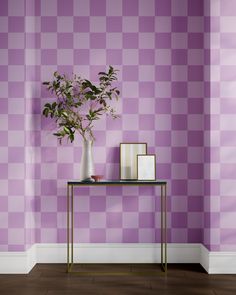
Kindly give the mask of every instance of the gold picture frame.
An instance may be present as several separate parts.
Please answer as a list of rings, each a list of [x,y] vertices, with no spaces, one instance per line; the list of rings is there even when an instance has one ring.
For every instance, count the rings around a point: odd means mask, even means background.
[[[142,154],[147,154],[147,143],[120,143],[120,180],[137,180],[138,178],[137,171],[137,155]]]
[[[156,155],[154,154],[142,155],[144,154],[141,154],[137,155],[137,172],[138,180],[149,181],[156,180]]]

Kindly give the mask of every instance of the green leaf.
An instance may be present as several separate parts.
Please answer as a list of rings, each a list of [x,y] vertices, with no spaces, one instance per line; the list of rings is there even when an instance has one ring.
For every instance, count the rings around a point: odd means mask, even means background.
[[[70,134],[71,132],[69,128],[65,126],[64,125],[64,130],[66,134]]]
[[[63,135],[59,132],[57,132],[55,133],[52,134],[58,137],[61,137]]]
[[[46,107],[43,111],[43,115],[46,117],[48,117],[49,111],[48,107],[47,109]]]
[[[43,106],[50,109],[51,109],[51,104],[49,103],[47,103]]]
[[[99,72],[98,75],[105,75],[106,77],[107,73],[105,72]]]
[[[57,103],[55,101],[52,105],[52,109],[55,109],[57,105]]]
[[[68,118],[68,116],[67,112],[63,111],[61,113],[63,117]]]
[[[69,136],[69,138],[71,142],[71,144],[74,140],[74,133],[71,133]]]

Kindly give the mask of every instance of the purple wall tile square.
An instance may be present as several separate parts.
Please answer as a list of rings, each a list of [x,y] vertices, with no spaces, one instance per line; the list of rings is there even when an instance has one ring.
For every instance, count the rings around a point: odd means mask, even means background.
[[[8,79],[8,67],[6,66],[0,66],[0,81],[7,81]]]
[[[58,0],[57,3],[57,10],[58,16],[73,16],[73,0]]]
[[[121,228],[122,226],[122,213],[120,212],[108,212],[107,215],[106,222],[106,226],[109,228]]]
[[[139,32],[154,32],[155,20],[155,18],[154,17],[146,16],[148,17],[144,16],[143,17],[139,17]]]
[[[171,190],[171,194],[174,195],[186,195],[187,193],[187,184],[185,180],[172,180]]]
[[[155,223],[155,217],[154,213],[148,212],[142,212],[140,213],[139,214],[139,227],[142,228],[153,228]]]
[[[189,146],[203,146],[203,132],[201,131],[189,131],[188,136],[188,142]]]
[[[188,208],[189,212],[202,212],[203,208],[203,197],[201,196],[188,196]]]
[[[104,243],[106,240],[106,233],[105,229],[90,229],[90,242],[93,243]]]
[[[188,167],[188,175],[189,179],[202,179],[203,177],[203,164],[199,164],[197,163],[195,164],[189,164]]]
[[[0,49],[7,49],[8,47],[8,37],[7,33],[0,33],[0,41],[1,39],[0,45]]]
[[[172,147],[171,150],[171,161],[174,163],[186,163],[187,161],[187,148],[185,147]]]
[[[157,0],[159,1],[155,1],[155,15],[158,16],[170,16],[171,14],[171,0]]]
[[[137,98],[127,98],[129,99],[124,99],[122,108],[124,113],[131,114],[136,114],[138,111],[138,107]]]
[[[8,82],[8,90],[9,98],[20,98],[24,97],[24,84],[20,82]]]
[[[89,18],[84,16],[75,16],[74,19],[74,32],[89,32],[90,25]]]
[[[188,113],[191,114],[202,114],[203,112],[204,107],[203,104],[203,99],[201,98],[189,98],[188,101]]]
[[[204,75],[203,66],[188,66],[188,80],[191,81],[203,81]]]
[[[57,214],[53,212],[42,212],[41,215],[41,226],[44,228],[56,228],[57,226]]]
[[[56,65],[57,63],[57,50],[53,49],[46,49],[41,51],[41,64],[44,65]]]
[[[188,51],[189,50],[183,49],[174,49],[170,52],[172,52],[172,56],[171,61],[172,65],[187,65]]]
[[[155,127],[155,116],[153,115],[140,115],[139,118],[139,129],[142,130],[147,130],[154,129]]]
[[[126,49],[133,49],[138,48],[138,35],[135,33],[125,33],[121,34],[123,35],[123,48]]]
[[[225,244],[228,245],[230,244],[235,246],[236,242],[236,232],[235,228],[231,228],[227,229],[221,230],[220,235],[220,240],[221,244]]]
[[[106,197],[102,196],[91,196],[90,201],[90,210],[93,212],[102,212],[106,210]]]
[[[9,32],[24,32],[25,27],[24,22],[24,17],[18,16],[9,16],[8,19],[8,26]]]
[[[137,243],[139,239],[138,236],[138,229],[123,229],[123,243]]]
[[[151,82],[144,82],[140,81],[139,84],[139,97],[143,98],[154,97],[155,91],[155,83]]]
[[[188,15],[191,16],[202,16],[204,13],[204,0],[193,0],[188,2]]]
[[[93,49],[102,49],[106,47],[106,35],[103,33],[91,33],[90,36],[90,48]]]
[[[9,65],[23,65],[24,63],[24,50],[16,49],[10,49],[8,52],[8,57]]]
[[[161,33],[156,33],[155,36],[155,48],[160,49],[166,49],[171,48],[171,34],[169,33],[163,33],[159,32]]]
[[[139,52],[139,64],[144,65],[153,65],[155,60],[155,55],[153,51],[154,50],[148,49],[140,49]]]
[[[74,63],[80,65],[85,65],[89,64],[89,50],[87,49],[76,49],[78,50],[74,50]]]
[[[7,16],[8,14],[8,0],[2,0],[0,4],[0,16]]]
[[[8,115],[8,127],[12,130],[24,130],[25,123],[24,118],[22,115]]]
[[[186,213],[178,212],[179,213],[175,212],[177,213],[172,213],[171,224],[172,227],[175,228],[186,228],[187,226],[187,215]]]
[[[107,53],[106,58],[107,64],[117,65],[121,65],[122,63],[122,52],[118,49],[109,49],[107,50],[106,51],[106,55]]]
[[[57,36],[58,49],[68,49],[73,48],[73,34],[71,33],[58,33]]]
[[[171,26],[172,32],[187,32],[187,25],[188,17],[178,16],[176,16],[171,18]]]
[[[172,92],[172,96],[178,98],[188,97],[187,96],[187,83],[185,82],[172,82],[171,88]]]
[[[90,15],[93,16],[105,16],[106,14],[106,1],[104,0],[98,0],[100,1],[95,0],[91,0],[90,3]]]
[[[123,7],[122,15],[125,16],[137,16],[138,14],[138,0],[129,0],[131,1],[122,0],[122,9]]]
[[[134,196],[124,196],[122,202],[123,206],[121,207],[123,207],[123,211],[126,212],[136,212],[138,209],[138,197]]]
[[[112,17],[107,17],[106,20],[106,27],[107,32],[122,32],[122,18],[117,16],[110,16]]]
[[[49,180],[41,180],[41,191],[42,195],[48,196],[52,195],[56,195],[57,191],[56,180],[52,180],[53,179]]]
[[[172,120],[171,124],[172,130],[186,130],[187,128],[187,116],[185,115],[172,115]]]
[[[8,215],[8,226],[12,228],[23,228],[24,226],[25,219],[25,215],[24,212],[10,212]]]
[[[202,229],[200,228],[198,229],[189,229],[188,232],[188,243],[198,243],[202,241]]]
[[[123,79],[126,81],[137,81],[138,79],[138,66],[132,66],[134,65],[130,66],[132,65],[128,66],[123,66]]]
[[[199,49],[203,48],[203,43],[204,39],[203,37],[203,33],[189,33],[188,36],[188,48],[193,49]]]
[[[89,228],[89,213],[87,212],[75,212],[74,219],[74,223],[75,227],[80,228]]]
[[[58,243],[64,243],[65,239],[66,241],[67,235],[67,230],[65,229],[58,229],[58,233],[57,240]]]
[[[41,31],[44,32],[56,32],[57,30],[57,17],[53,16],[42,16],[41,19]]]
[[[155,80],[158,81],[170,81],[171,79],[171,67],[169,66],[162,65],[155,68]]]

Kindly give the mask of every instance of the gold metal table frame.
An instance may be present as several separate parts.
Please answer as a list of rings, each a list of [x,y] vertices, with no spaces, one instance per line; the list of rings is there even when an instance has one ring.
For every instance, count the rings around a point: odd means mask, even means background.
[[[153,187],[159,186],[161,189],[161,268],[164,273],[168,272],[167,271],[167,181],[133,181],[115,180],[111,180],[95,182],[87,183],[88,182],[74,181],[67,181],[67,273],[79,273],[72,270],[74,263],[74,187],[77,186],[155,186]],[[85,273],[81,272],[80,275],[85,275]],[[112,274],[117,274],[115,273],[109,273]],[[156,204],[155,210],[156,212]]]

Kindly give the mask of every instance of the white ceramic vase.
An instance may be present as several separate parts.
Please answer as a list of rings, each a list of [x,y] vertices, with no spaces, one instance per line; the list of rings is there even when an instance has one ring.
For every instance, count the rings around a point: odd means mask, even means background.
[[[94,175],[94,170],[93,155],[92,151],[93,141],[91,140],[84,140],[83,142],[82,153],[80,171],[80,180],[83,180],[92,176],[90,175]]]

